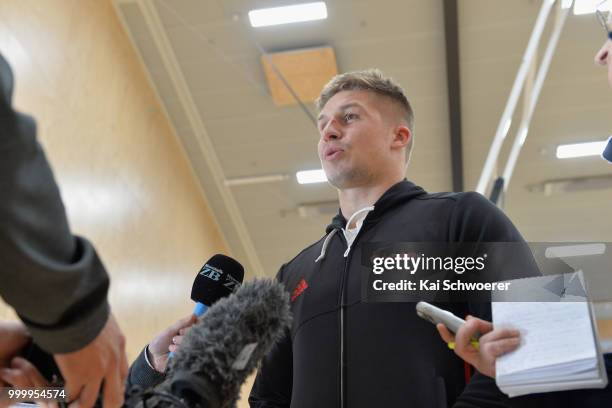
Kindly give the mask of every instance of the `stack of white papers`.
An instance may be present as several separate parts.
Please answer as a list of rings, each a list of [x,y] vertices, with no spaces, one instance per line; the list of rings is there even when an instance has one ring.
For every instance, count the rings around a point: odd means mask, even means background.
[[[496,381],[499,388],[511,397],[527,394],[585,388],[604,388],[607,384],[607,377],[601,351],[599,345],[591,304],[587,301],[586,290],[581,271],[569,274],[514,280],[507,292],[493,294],[492,314],[495,327],[511,327],[519,330],[521,334],[521,344],[518,349],[497,359],[496,366]],[[514,299],[518,300],[529,299],[541,299],[546,301],[512,302],[507,300]]]

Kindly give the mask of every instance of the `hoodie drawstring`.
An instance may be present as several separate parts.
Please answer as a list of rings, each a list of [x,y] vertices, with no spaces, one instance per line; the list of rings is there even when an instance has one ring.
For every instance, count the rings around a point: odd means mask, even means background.
[[[370,206],[361,209],[355,212],[349,219],[346,224],[347,228],[343,230],[345,237],[347,240],[347,249],[343,256],[347,257],[350,251],[354,239],[349,239],[346,231],[354,218],[359,214],[365,212],[369,212],[374,210],[374,206]],[[330,241],[338,230],[337,228],[334,228],[326,237],[323,244],[320,255],[315,259],[315,263],[325,258],[326,254],[326,251]],[[361,225],[355,227],[360,229]]]
[[[323,244],[320,255],[315,259],[315,263],[322,259],[325,257],[327,248],[331,239],[335,234],[338,230],[337,229],[333,229],[326,237]]]
[[[368,206],[357,211],[350,217],[346,224],[346,227],[344,231],[344,234],[347,241],[347,248],[343,255],[346,259],[349,253],[355,238],[357,234],[361,227],[357,221],[355,228],[358,231],[353,236],[351,240],[346,232],[351,224],[351,223],[356,217],[358,215],[365,212],[365,216],[361,220],[363,223],[363,220],[367,215],[370,211],[374,210],[374,206]]]

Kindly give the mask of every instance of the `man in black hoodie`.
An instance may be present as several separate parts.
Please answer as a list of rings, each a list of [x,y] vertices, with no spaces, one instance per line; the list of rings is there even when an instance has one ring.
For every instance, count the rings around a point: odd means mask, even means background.
[[[351,407],[504,407],[508,401],[490,378],[477,374],[470,379],[465,373],[464,363],[441,342],[434,326],[417,317],[413,303],[367,303],[362,300],[361,281],[361,258],[364,242],[428,242],[447,243],[524,242],[517,230],[501,211],[478,193],[446,193],[430,194],[404,179],[413,142],[414,113],[401,87],[375,70],[339,74],[325,86],[317,103],[319,134],[318,153],[329,182],[338,189],[340,212],[326,229],[326,236],[304,250],[281,268],[277,276],[290,292],[294,317],[292,328],[263,362],[249,398],[251,407]],[[447,303],[449,309],[459,315],[470,314],[490,320],[490,308],[488,303]],[[525,274],[534,270],[533,259],[525,253],[518,257],[525,266]]]

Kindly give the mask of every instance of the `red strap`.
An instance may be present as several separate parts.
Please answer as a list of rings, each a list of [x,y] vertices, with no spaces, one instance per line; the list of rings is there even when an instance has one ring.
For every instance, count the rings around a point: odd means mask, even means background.
[[[467,385],[470,381],[472,374],[472,370],[471,365],[466,362],[464,362],[464,368],[465,384]]]

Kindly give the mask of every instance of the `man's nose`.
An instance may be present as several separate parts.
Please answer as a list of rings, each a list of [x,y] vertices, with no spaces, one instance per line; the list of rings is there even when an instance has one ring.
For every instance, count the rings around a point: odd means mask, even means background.
[[[341,132],[335,119],[331,119],[326,125],[322,132],[322,139],[325,141],[333,140],[341,138]]]

